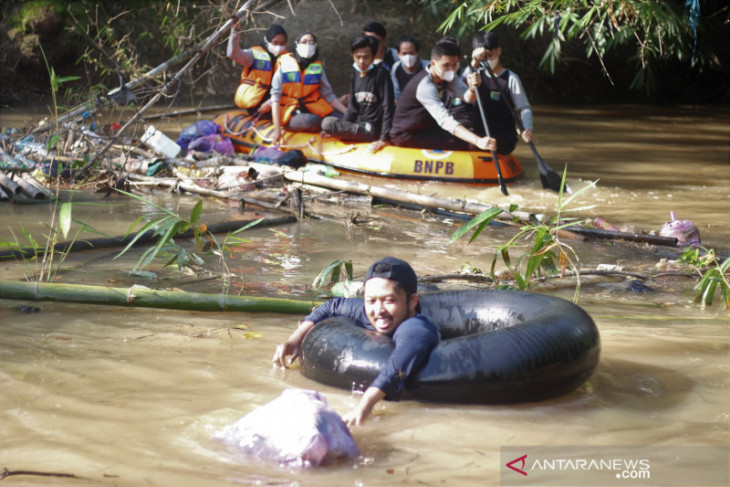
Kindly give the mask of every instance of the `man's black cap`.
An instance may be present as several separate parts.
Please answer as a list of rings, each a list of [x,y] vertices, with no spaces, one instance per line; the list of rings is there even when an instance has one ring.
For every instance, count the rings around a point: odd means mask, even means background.
[[[408,295],[417,293],[417,277],[415,272],[411,266],[406,262],[400,259],[393,257],[385,257],[372,264],[365,275],[365,282],[372,278],[383,278],[391,280],[401,285]]]

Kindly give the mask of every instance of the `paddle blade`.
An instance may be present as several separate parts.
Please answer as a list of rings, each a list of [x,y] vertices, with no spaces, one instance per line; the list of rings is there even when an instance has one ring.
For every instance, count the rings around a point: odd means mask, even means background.
[[[560,192],[562,178],[560,176],[538,153],[532,142],[529,143],[537,162],[538,169],[543,188],[548,188],[557,192]],[[564,189],[567,193],[571,193],[566,184]]]

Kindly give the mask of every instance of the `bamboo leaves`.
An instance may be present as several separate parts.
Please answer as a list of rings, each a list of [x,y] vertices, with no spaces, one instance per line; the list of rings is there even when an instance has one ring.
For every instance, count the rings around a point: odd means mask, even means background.
[[[713,249],[705,250],[704,254],[700,255],[700,248],[692,248],[685,251],[681,258],[682,261],[697,268],[698,271],[703,273],[701,279],[695,287],[696,294],[694,301],[701,304],[702,307],[711,306],[714,300],[715,294],[719,291],[722,300],[725,304],[727,309],[730,310],[730,283],[728,280],[728,273],[730,273],[730,257],[720,263]]]
[[[330,285],[339,281],[342,277],[349,278],[351,281],[353,277],[353,266],[352,261],[336,260],[324,268],[315,278],[312,284],[316,289],[320,289],[326,282],[329,278]],[[346,277],[342,275],[346,273]]]
[[[696,1],[688,10],[682,2],[667,2],[660,0],[606,0],[591,2],[583,0],[541,1],[518,1],[480,0],[471,2],[447,0],[411,0],[426,11],[435,8],[449,12],[438,30],[462,37],[481,29],[492,30],[503,24],[521,30],[523,38],[544,38],[546,43],[540,66],[555,72],[558,63],[562,61],[563,44],[581,42],[587,57],[598,56],[604,72],[609,73],[603,60],[610,51],[632,49],[635,54],[626,58],[630,62],[639,61],[636,65],[637,72],[631,87],[652,88],[658,82],[654,77],[655,67],[670,60],[677,60],[707,68],[719,66],[719,60],[708,43],[698,45],[696,41],[700,35],[697,28],[707,28],[718,12],[700,12]],[[700,13],[705,13],[706,23],[700,22]]]
[[[120,257],[133,247],[140,238],[145,237],[151,232],[157,239],[155,245],[146,249],[131,272],[138,272],[148,266],[159,256],[164,255],[168,257],[165,266],[176,265],[179,271],[185,268],[193,266],[201,266],[205,263],[199,253],[210,253],[218,256],[221,260],[222,267],[226,268],[224,252],[230,252],[229,246],[233,243],[249,243],[235,235],[259,223],[261,219],[255,221],[227,235],[223,241],[219,241],[215,236],[207,231],[207,225],[200,222],[203,209],[203,200],[196,202],[191,211],[190,218],[186,220],[177,214],[166,209],[137,195],[119,190],[117,191],[154,207],[159,211],[147,215],[143,215],[136,219],[129,228],[125,236],[129,236],[142,221],[147,220],[142,227],[119,254],[115,258]],[[193,238],[196,245],[196,251],[192,252],[177,244],[174,238],[192,228],[193,232]]]

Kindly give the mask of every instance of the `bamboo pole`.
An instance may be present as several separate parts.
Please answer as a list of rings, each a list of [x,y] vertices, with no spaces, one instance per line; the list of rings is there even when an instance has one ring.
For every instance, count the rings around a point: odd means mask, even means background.
[[[237,108],[236,104],[226,104],[222,105],[203,106],[187,109],[182,109],[177,111],[160,114],[150,115],[142,118],[143,121],[153,120],[159,118],[181,116],[195,114],[199,114],[207,112],[228,110]]]
[[[493,205],[477,203],[472,203],[428,196],[393,189],[340,179],[336,179],[309,173],[290,171],[283,176],[291,181],[311,185],[346,191],[353,193],[365,194],[382,199],[404,203],[417,204],[427,208],[436,208],[476,215],[497,206],[503,209],[506,215],[514,216],[523,221],[530,221],[534,218],[541,222],[545,219],[544,215],[518,211],[509,213],[509,205]]]
[[[138,234],[134,233],[126,236],[121,236],[60,242],[53,246],[52,251],[64,253],[68,252],[127,246]],[[24,247],[0,251],[0,261],[23,258],[31,258],[43,252],[44,248]],[[206,232],[214,234],[232,232],[250,224],[256,220],[235,220],[208,225]],[[298,222],[296,218],[292,216],[262,219],[255,227],[268,227]],[[157,238],[153,230],[148,230],[135,242],[135,246],[154,242]],[[193,236],[193,230],[191,229],[175,236],[175,238],[188,238]]]
[[[565,230],[589,237],[620,240],[674,247],[678,246],[678,240],[674,237],[667,237],[656,235],[646,235],[629,232],[615,231],[599,229],[589,228],[578,225],[567,226]]]
[[[15,195],[21,193],[22,189],[20,185],[4,174],[0,173],[0,186],[7,190],[11,194]]]
[[[306,315],[321,302],[254,296],[242,296],[153,289],[137,285],[127,288],[69,284],[11,281],[0,280],[0,299],[65,302],[130,307],[209,311],[261,312]]]

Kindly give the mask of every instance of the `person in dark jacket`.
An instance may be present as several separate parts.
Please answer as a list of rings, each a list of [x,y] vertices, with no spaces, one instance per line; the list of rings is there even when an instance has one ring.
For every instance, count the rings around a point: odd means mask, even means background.
[[[366,390],[358,404],[353,410],[342,417],[349,426],[361,424],[381,399],[397,400],[407,379],[419,370],[426,363],[431,352],[440,340],[438,329],[429,318],[421,314],[417,292],[417,277],[411,266],[405,261],[392,257],[386,257],[372,264],[365,275],[364,298],[335,298],[318,307],[301,322],[299,326],[283,344],[278,345],[272,361],[275,365],[286,367],[299,357],[304,339],[311,329],[325,319],[338,316],[351,318],[361,327],[392,337],[395,347],[386,366]]]
[[[486,33],[481,31],[474,36],[472,44],[472,63],[464,72],[463,79],[475,72],[481,71],[481,81],[478,90],[483,102],[484,109],[490,135],[497,139],[497,152],[501,154],[510,154],[515,148],[519,134],[527,144],[533,140],[533,117],[532,110],[519,76],[512,71],[504,67],[500,61],[502,50],[497,34],[492,31]],[[513,116],[510,111],[514,109],[518,112],[525,130],[518,134]],[[492,78],[486,70],[480,70],[480,63],[486,60],[496,78]],[[475,127],[475,132],[482,134],[486,133],[479,118]],[[507,100],[502,99],[502,92],[508,96]]]
[[[374,152],[384,147],[388,141],[394,110],[394,99],[392,82],[388,73],[381,65],[374,63],[374,56],[377,49],[377,39],[363,35],[355,38],[351,44],[351,53],[354,61],[350,92],[350,100],[344,118],[334,117],[326,117],[322,123],[322,131],[345,141],[360,142],[372,141],[369,151]]]
[[[496,139],[485,136],[481,137],[472,131],[474,114],[471,104],[476,101],[475,90],[481,80],[475,72],[467,78],[468,85],[455,75],[459,68],[460,49],[454,38],[446,37],[437,42],[432,50],[430,65],[408,82],[397,104],[391,132],[391,143],[396,146],[443,150],[470,150],[473,145],[482,150],[496,150]]]

